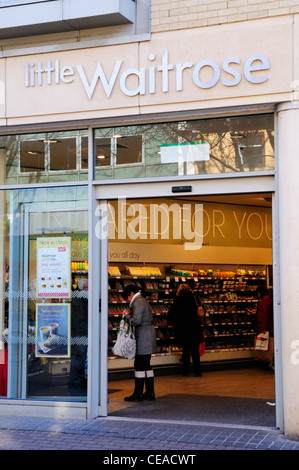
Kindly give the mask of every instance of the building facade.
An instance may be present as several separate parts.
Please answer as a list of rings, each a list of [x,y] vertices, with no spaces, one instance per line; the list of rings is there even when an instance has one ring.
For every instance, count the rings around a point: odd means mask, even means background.
[[[275,357],[276,424],[288,437],[299,439],[298,382],[299,328],[297,318],[298,264],[296,203],[299,191],[297,182],[299,109],[299,1],[227,0],[187,1],[141,0],[82,2],[75,0],[3,0],[0,4],[0,101],[1,213],[0,278],[2,297],[0,316],[2,330],[0,414],[12,414],[91,418],[107,415],[107,385],[109,332],[109,274],[115,275],[116,260],[127,264],[140,258],[144,264],[172,264],[237,266],[240,278],[243,266],[265,266],[273,290]],[[180,203],[210,199],[204,215],[212,226],[209,241],[199,237],[198,249],[175,246],[175,255],[156,233],[149,240],[147,229],[137,232],[136,223],[124,234],[111,216],[111,208],[121,200],[132,200],[130,218],[136,214],[136,201],[143,201],[143,208],[157,200],[176,201]],[[239,213],[233,205],[229,216],[213,204],[212,197],[230,198],[239,206],[243,194],[270,202],[266,209],[257,208]],[[225,243],[225,217],[236,221],[236,238]],[[242,232],[245,227],[249,242],[243,243]],[[189,240],[186,230],[178,245]],[[150,243],[158,239],[153,251]]]

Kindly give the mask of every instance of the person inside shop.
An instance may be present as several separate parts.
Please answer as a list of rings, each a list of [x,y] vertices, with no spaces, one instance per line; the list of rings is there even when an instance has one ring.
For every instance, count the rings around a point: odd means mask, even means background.
[[[201,370],[199,349],[199,345],[203,340],[203,329],[197,312],[198,308],[196,300],[190,287],[188,284],[181,284],[176,293],[174,301],[168,312],[170,323],[174,326],[177,343],[182,347],[182,353],[183,375],[188,377],[190,366],[190,354],[192,357],[193,367],[196,376],[202,376]]]
[[[76,297],[72,299],[71,307],[72,309],[71,336],[73,338],[81,338],[82,342],[78,344],[72,344],[71,349],[70,374],[69,373],[68,387],[70,395],[75,396],[87,396],[87,378],[85,374],[85,367],[87,352],[87,342],[88,314],[87,316],[88,308],[88,301],[86,297]]]
[[[138,287],[132,284],[126,286],[123,292],[123,298],[129,302],[129,308],[124,310],[125,316],[125,320],[135,327],[136,347],[136,353],[134,363],[135,388],[133,394],[123,399],[129,401],[155,400],[154,383],[154,372],[151,367],[150,363],[152,354],[156,352],[156,334],[153,322],[153,314],[151,306],[142,295]],[[145,385],[145,393],[143,391]]]
[[[273,313],[273,298],[272,291],[265,286],[258,286],[256,292],[258,296],[259,301],[257,306],[256,317],[256,333],[257,335],[261,333],[269,332],[269,336],[272,337],[274,336]],[[274,370],[274,357],[268,365],[270,369]]]

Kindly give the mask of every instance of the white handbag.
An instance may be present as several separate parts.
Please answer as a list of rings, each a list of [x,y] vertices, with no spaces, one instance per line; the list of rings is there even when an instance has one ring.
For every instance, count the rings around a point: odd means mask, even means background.
[[[124,320],[124,316],[123,316],[119,326],[116,343],[112,349],[113,353],[117,356],[123,357],[129,359],[134,359],[136,352],[136,341],[133,326],[129,323],[126,324]]]
[[[264,332],[266,333],[261,333],[257,335],[255,345],[255,350],[260,351],[268,351],[269,345],[269,332]]]

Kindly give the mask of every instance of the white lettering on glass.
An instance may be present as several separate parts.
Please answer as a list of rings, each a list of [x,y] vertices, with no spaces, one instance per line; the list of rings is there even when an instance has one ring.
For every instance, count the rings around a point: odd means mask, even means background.
[[[34,63],[25,63],[25,87],[31,87],[49,85],[62,83],[69,84],[79,78],[89,100],[91,100],[99,82],[107,98],[110,98],[117,82],[122,93],[127,96],[145,95],[146,93],[153,94],[159,91],[168,93],[171,82],[175,88],[175,91],[183,91],[184,86],[188,87],[188,80],[200,89],[209,89],[219,84],[228,87],[237,86],[243,78],[248,82],[256,85],[268,81],[268,75],[259,73],[270,69],[270,60],[262,54],[255,54],[245,60],[244,65],[239,57],[226,57],[220,65],[213,60],[205,59],[195,63],[189,61],[175,64],[170,63],[168,51],[165,51],[162,55],[160,63],[155,65],[156,55],[152,53],[147,57],[151,64],[148,68],[128,68],[123,71],[123,60],[115,61],[112,72],[107,74],[102,63],[98,61],[93,73],[89,77],[82,64],[70,65],[61,65],[60,58],[54,61],[48,60],[45,64],[41,61]],[[157,91],[157,76],[161,77],[161,89]]]

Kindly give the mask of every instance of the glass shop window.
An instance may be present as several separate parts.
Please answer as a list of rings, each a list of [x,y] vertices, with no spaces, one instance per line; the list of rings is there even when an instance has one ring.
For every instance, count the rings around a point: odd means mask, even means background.
[[[88,131],[86,130],[79,130],[13,135],[6,135],[0,136],[0,184],[21,184],[76,180],[80,181],[88,179]]]
[[[86,170],[88,169],[88,137],[81,137],[81,169]]]
[[[179,176],[251,172],[258,171],[270,171],[275,169],[274,138],[274,119],[273,114],[247,116],[236,116],[224,118],[203,119],[144,124],[110,128],[95,129],[95,141],[107,138],[111,139],[111,158],[100,164],[98,159],[95,170],[95,179],[120,179],[152,177]]]
[[[99,167],[103,166],[128,165],[142,162],[142,135],[123,136],[115,134],[113,137],[107,138],[95,138],[95,166]]]
[[[45,171],[45,152],[44,143],[41,141],[28,140],[30,141],[20,141],[20,173],[26,172],[30,172]]]
[[[67,139],[58,140],[56,139],[46,140],[45,143],[48,143],[50,147],[50,170],[54,171],[71,170],[76,170],[76,157],[77,145],[76,138],[71,138]]]
[[[116,165],[125,164],[129,164],[138,163],[142,161],[142,135],[137,135],[135,136],[126,136],[118,138],[117,137],[116,158]]]
[[[104,166],[109,166],[111,163],[111,139],[109,138],[96,138],[95,141],[95,159],[96,165],[97,167]]]

